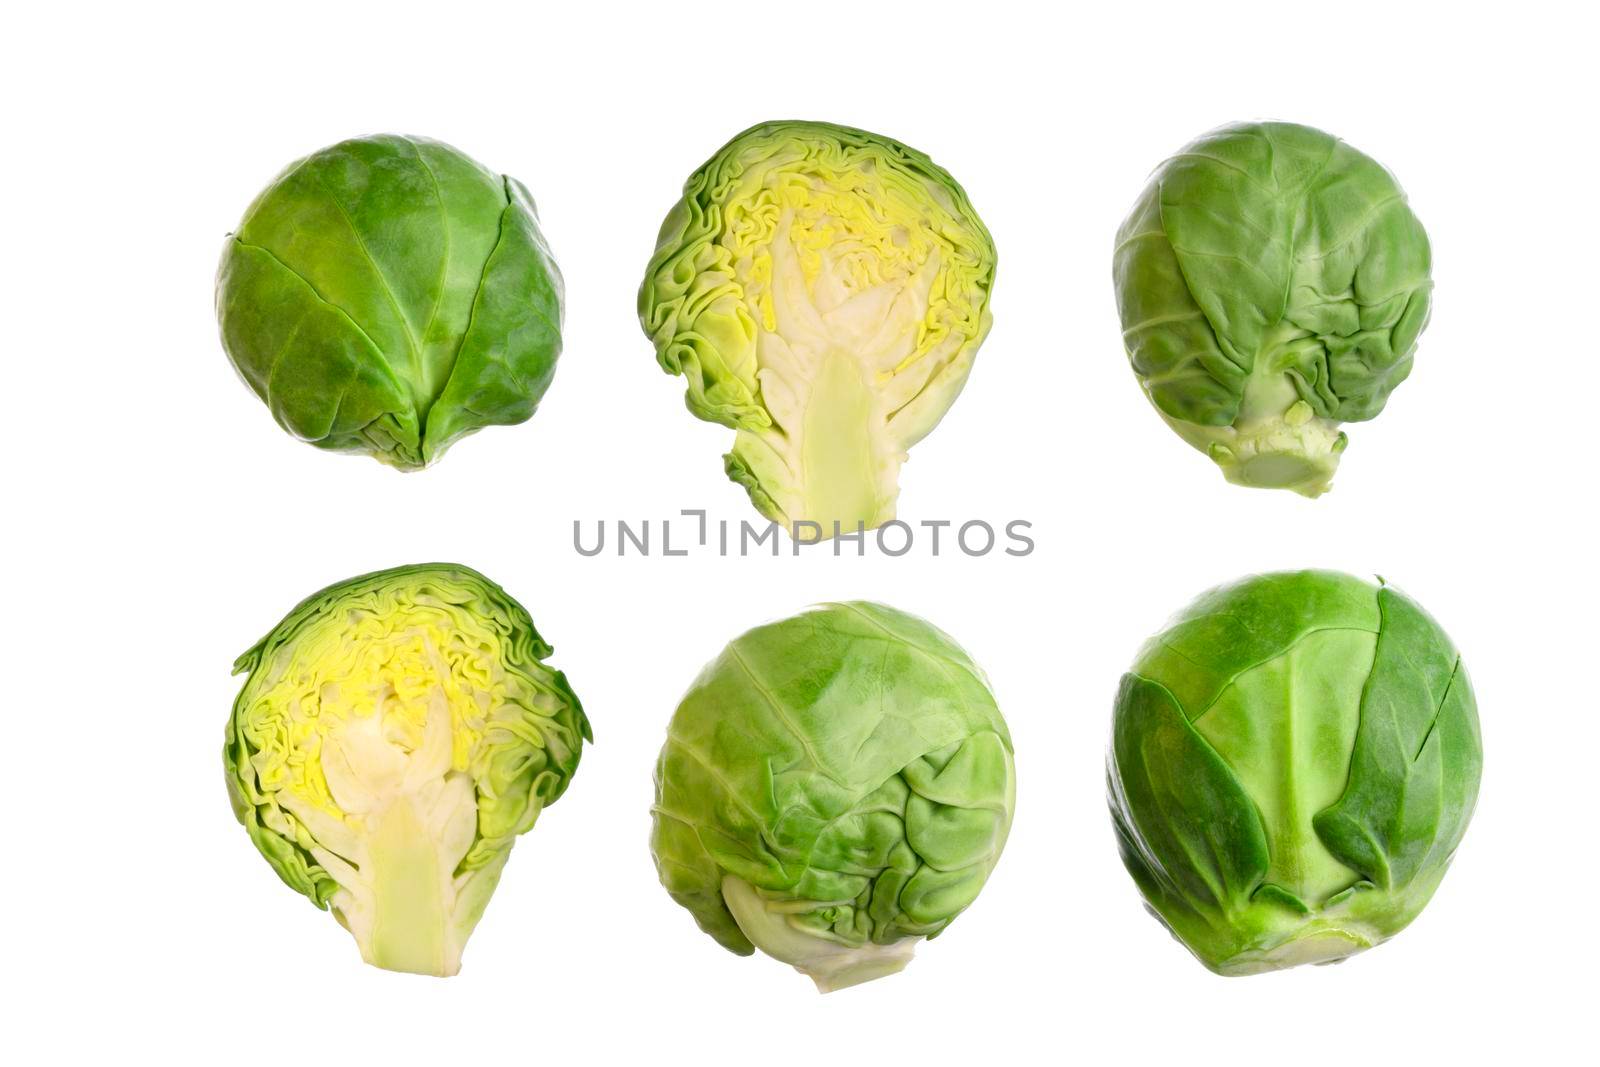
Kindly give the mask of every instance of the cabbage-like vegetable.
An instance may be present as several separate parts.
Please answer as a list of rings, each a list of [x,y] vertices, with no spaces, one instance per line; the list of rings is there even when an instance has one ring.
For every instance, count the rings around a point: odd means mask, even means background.
[[[225,245],[217,279],[216,308],[224,348],[241,376],[290,435],[326,450],[365,453],[401,470],[417,469],[440,457],[452,442],[485,426],[527,421],[551,382],[561,345],[562,279],[538,225],[534,203],[521,183],[490,171],[450,146],[420,137],[377,136],[344,141],[293,163],[258,195]]]
[[[1328,488],[1347,440],[1339,424],[1374,419],[1411,368],[1417,339],[1428,321],[1432,289],[1429,239],[1393,176],[1378,163],[1328,134],[1304,126],[1269,123],[1226,126],[1199,138],[1158,167],[1117,235],[1113,275],[1127,353],[1150,401],[1178,435],[1211,457],[1230,481],[1241,485],[1286,488],[1314,498]]]
[[[1110,804],[1124,862],[1153,911],[1204,965],[1222,974],[1238,975],[1346,958],[1392,936],[1416,918],[1439,884],[1473,814],[1483,756],[1475,700],[1461,659],[1444,632],[1417,604],[1393,588],[1326,571],[1256,576],[1203,594],[1146,644],[1119,688],[1108,765]]]
[[[738,955],[758,949],[807,973],[823,993],[897,972],[909,962],[918,940],[938,935],[975,899],[1000,857],[1014,809],[1015,777],[1010,735],[982,673],[949,637],[920,619],[873,603],[830,604],[744,633],[705,668],[678,706],[657,765],[652,847],[661,882],[707,934]]]
[[[879,526],[895,516],[899,470],[909,448],[935,427],[962,389],[991,321],[989,302],[995,267],[994,244],[959,184],[921,152],[879,135],[822,123],[773,121],[740,133],[688,179],[683,198],[666,217],[639,295],[639,317],[664,370],[687,378],[687,403],[694,415],[738,430],[724,467],[762,514],[794,532],[797,522],[817,523],[823,536]]]
[[[543,663],[551,653],[523,608],[497,585],[463,565],[425,564],[377,572],[332,585],[304,600],[235,664],[235,673],[248,672],[229,721],[223,755],[233,809],[258,849],[287,884],[333,914],[355,938],[366,962],[387,969],[443,976],[457,973],[462,949],[487,904],[514,842],[568,786],[591,728],[566,678]]]

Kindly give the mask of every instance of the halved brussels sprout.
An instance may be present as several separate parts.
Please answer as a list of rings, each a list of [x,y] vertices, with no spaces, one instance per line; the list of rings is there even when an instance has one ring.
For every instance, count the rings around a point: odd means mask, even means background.
[[[542,662],[551,655],[525,610],[495,583],[460,565],[428,564],[396,568],[340,582],[307,598],[237,661],[234,672],[248,675],[230,716],[223,756],[233,809],[258,849],[286,883],[332,913],[356,939],[365,961],[386,969],[441,976],[456,974],[463,948],[489,900],[514,842],[568,786],[591,728],[565,677]]]
[[[638,299],[639,317],[664,369],[688,379],[687,403],[694,415],[738,430],[724,467],[762,514],[794,532],[796,522],[816,523],[823,537],[878,526],[895,516],[899,469],[910,447],[932,430],[961,391],[991,321],[989,307],[996,257],[991,237],[956,181],[922,153],[878,134],[817,122],[772,122],[740,133],[688,179],[683,198],[666,217]]]

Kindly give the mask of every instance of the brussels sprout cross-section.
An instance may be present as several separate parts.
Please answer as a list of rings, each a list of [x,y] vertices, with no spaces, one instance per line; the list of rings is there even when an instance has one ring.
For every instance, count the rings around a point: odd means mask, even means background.
[[[1432,290],[1430,241],[1393,176],[1376,162],[1333,136],[1302,125],[1267,123],[1228,126],[1202,136],[1158,167],[1115,238],[1114,280],[1126,351],[1151,403],[1178,435],[1211,458],[1230,481],[1247,486],[1286,488],[1313,498],[1328,489],[1347,440],[1339,425],[1375,418],[1412,368],[1414,349],[1429,317]]]
[[[664,369],[687,378],[687,403],[694,415],[738,431],[724,467],[762,514],[798,534],[796,522],[815,523],[823,536],[879,526],[895,517],[899,470],[910,448],[933,429],[960,393],[991,322],[989,303],[995,268],[994,244],[959,184],[921,152],[876,134],[815,122],[772,122],[739,134],[688,179],[682,200],[667,215],[639,294],[638,315]]]
[[[387,969],[442,976],[457,973],[463,947],[488,903],[514,842],[568,786],[591,728],[564,676],[542,662],[552,654],[523,608],[490,580],[460,565],[432,564],[397,568],[341,582],[307,598],[235,664],[247,677],[230,716],[223,756],[233,809],[258,849],[287,884],[333,914],[354,937],[366,962]]]
[[[416,470],[439,458],[453,442],[485,426],[517,424],[530,418],[552,379],[561,344],[562,279],[539,227],[533,200],[523,186],[439,142],[417,137],[377,136],[344,141],[292,164],[259,194],[226,244],[217,277],[216,308],[224,348],[238,372],[286,432],[321,449],[368,454],[400,470]]]
[[[937,936],[975,899],[998,860],[1013,820],[1015,776],[1010,736],[982,672],[950,638],[920,619],[870,602],[826,605],[737,637],[700,675],[678,706],[657,765],[652,846],[660,881],[705,931],[732,952],[747,956],[756,949],[796,967],[826,992],[897,972],[906,966],[919,939]]]
[[[1223,974],[1238,975],[1346,958],[1393,936],[1417,916],[1440,883],[1473,814],[1483,754],[1476,706],[1467,674],[1449,638],[1417,604],[1394,588],[1327,571],[1253,577],[1206,593],[1172,619],[1141,651],[1117,693],[1108,766],[1110,804],[1124,862],[1153,911],[1204,965]]]

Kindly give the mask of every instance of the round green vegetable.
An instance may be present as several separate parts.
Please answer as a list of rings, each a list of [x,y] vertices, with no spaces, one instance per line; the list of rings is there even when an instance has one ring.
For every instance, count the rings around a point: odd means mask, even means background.
[[[561,347],[562,279],[539,227],[534,203],[522,184],[485,168],[448,145],[423,138],[386,135],[347,140],[293,163],[258,195],[224,249],[216,285],[216,308],[224,348],[236,369],[286,432],[321,449],[365,453],[401,470],[416,470],[439,458],[454,441],[483,427],[527,421],[550,384]]]
[[[1123,860],[1153,911],[1203,964],[1221,974],[1238,975],[1342,959],[1392,937],[1414,919],[1434,893],[1466,829],[1478,794],[1482,753],[1475,699],[1459,655],[1441,628],[1402,592],[1337,573],[1310,571],[1253,577],[1202,594],[1144,646],[1118,692],[1108,764],[1109,799]]]
[[[1429,239],[1393,176],[1375,161],[1326,133],[1290,123],[1230,125],[1202,136],[1158,167],[1116,237],[1114,280],[1126,351],[1150,401],[1177,434],[1212,458],[1231,482],[1249,486],[1287,488],[1312,498],[1327,490],[1347,441],[1339,424],[1374,419],[1412,367],[1415,345],[1428,320],[1432,289]]]
[[[687,404],[694,415],[738,430],[724,468],[762,514],[798,535],[797,523],[816,524],[808,533],[825,537],[880,525],[894,518],[900,468],[909,448],[931,431],[959,395],[991,322],[989,307],[996,259],[993,241],[957,181],[923,154],[887,137],[826,123],[789,121],[760,124],[736,136],[688,179],[682,198],[665,219],[638,298],[638,316],[664,370],[687,378]]]
[[[652,847],[660,881],[706,932],[735,954],[750,955],[756,948],[799,969],[826,992],[897,972],[909,962],[918,939],[937,936],[975,899],[1001,855],[1014,810],[1015,776],[1010,736],[982,672],[949,637],[922,620],[874,603],[828,604],[737,637],[700,675],[678,706],[657,765]]]
[[[366,961],[387,969],[442,976],[456,973],[464,945],[487,904],[517,836],[530,829],[544,807],[563,795],[591,729],[565,677],[542,662],[552,654],[523,608],[497,585],[463,565],[424,564],[377,572],[333,585],[307,598],[235,663],[235,673],[248,673],[229,720],[223,755],[233,808],[256,846],[284,881],[333,914],[354,936]]]

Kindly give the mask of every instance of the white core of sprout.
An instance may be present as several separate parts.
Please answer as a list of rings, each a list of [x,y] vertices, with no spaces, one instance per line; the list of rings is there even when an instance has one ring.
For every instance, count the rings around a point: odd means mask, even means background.
[[[328,903],[338,919],[354,936],[366,961],[389,969],[443,975],[458,973],[462,950],[484,903],[482,888],[492,889],[506,854],[482,869],[454,874],[475,840],[477,817],[476,789],[469,775],[453,769],[454,730],[449,696],[438,683],[426,694],[426,716],[419,742],[412,748],[404,726],[385,711],[397,701],[392,684],[375,678],[369,712],[322,716],[320,766],[330,795],[342,818],[286,789],[278,794],[280,804],[301,822],[314,840],[308,849],[340,886]],[[445,678],[450,669],[431,640],[424,637],[428,657]],[[325,685],[322,695],[326,703],[338,702],[345,682]]]
[[[784,208],[770,241],[772,330],[757,317],[757,376],[764,405],[774,421],[772,430],[739,432],[734,451],[756,474],[791,528],[794,521],[816,521],[828,537],[836,520],[848,531],[861,519],[870,527],[894,517],[898,472],[910,446],[920,440],[949,404],[943,389],[923,396],[931,377],[948,368],[965,338],[954,331],[916,359],[919,336],[943,262],[936,247],[913,272],[859,289],[853,283],[850,260],[864,254],[857,242],[842,240],[811,253],[818,264],[809,281],[793,236],[794,210]]]
[[[744,881],[728,874],[722,881],[722,896],[743,934],[765,954],[788,964],[812,979],[820,993],[828,993],[902,971],[912,959],[919,937],[907,937],[886,945],[869,942],[857,945],[822,937],[793,923],[788,916],[799,909],[810,910],[814,905],[803,902],[772,903]]]

